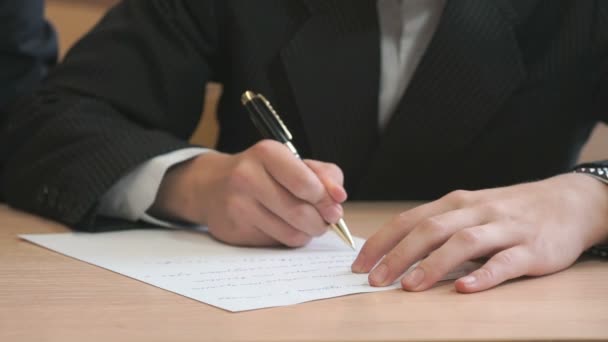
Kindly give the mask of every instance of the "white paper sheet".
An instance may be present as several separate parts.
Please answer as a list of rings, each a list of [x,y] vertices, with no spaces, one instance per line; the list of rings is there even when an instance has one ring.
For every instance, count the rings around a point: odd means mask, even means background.
[[[308,246],[296,249],[276,248],[242,248],[230,246],[218,242],[205,233],[200,232],[150,229],[102,233],[81,233],[77,232],[56,234],[20,235],[23,239],[74,258],[87,262],[181,295],[233,312],[287,305],[357,293],[388,290],[400,287],[398,282],[386,288],[369,287],[366,274],[353,274],[349,269],[357,254],[348,247],[332,232],[312,241]],[[459,277],[477,265],[468,263],[445,277],[451,279]],[[357,246],[362,247],[364,240],[356,237]]]

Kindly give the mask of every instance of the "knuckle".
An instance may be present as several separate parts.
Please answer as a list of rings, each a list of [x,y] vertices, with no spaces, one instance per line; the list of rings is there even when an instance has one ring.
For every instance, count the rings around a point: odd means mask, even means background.
[[[387,254],[383,262],[387,265],[389,269],[393,269],[404,260],[405,260],[405,252],[403,251],[398,247],[395,247],[391,252]]]
[[[494,261],[498,264],[506,266],[510,266],[514,264],[516,257],[515,253],[514,252],[510,250],[506,250],[494,256]]]
[[[269,139],[265,139],[260,141],[251,147],[251,151],[257,155],[260,156],[266,156],[272,154],[276,150],[278,142]]]
[[[475,272],[476,276],[483,279],[487,281],[491,281],[495,279],[496,277],[495,273],[490,268],[486,267],[482,267]]]
[[[454,235],[454,238],[463,243],[466,247],[473,246],[478,246],[481,241],[481,231],[477,229],[471,228],[468,228],[461,230]]]
[[[433,237],[439,237],[446,236],[447,232],[447,226],[435,218],[428,218],[420,222],[419,229],[422,234],[427,235]]]
[[[465,204],[470,202],[471,201],[472,193],[471,191],[463,190],[455,190],[446,195],[444,198],[452,203],[456,205],[465,205]]]
[[[429,280],[436,281],[441,278],[442,272],[444,273],[442,265],[435,262],[431,258],[427,258],[420,262],[416,267],[424,270],[425,279]]]
[[[486,203],[481,206],[481,211],[490,217],[495,218],[497,218],[503,216],[506,211],[505,209],[505,205],[501,203],[496,201],[491,201],[493,202]]]
[[[389,221],[389,225],[400,228],[405,228],[410,227],[416,224],[416,222],[413,217],[413,216],[410,211],[404,211],[394,217]]]
[[[242,191],[247,189],[250,185],[252,181],[252,174],[250,166],[246,162],[242,162],[237,164],[232,171],[228,176],[227,182],[230,189],[238,191]]]

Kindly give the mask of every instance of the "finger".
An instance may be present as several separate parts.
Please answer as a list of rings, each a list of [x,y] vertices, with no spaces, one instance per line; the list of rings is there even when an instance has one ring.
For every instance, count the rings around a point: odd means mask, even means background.
[[[451,236],[448,241],[432,253],[418,264],[415,269],[408,273],[401,281],[403,288],[410,291],[421,291],[429,288],[451,271],[462,264],[467,261],[485,256],[514,246],[521,241],[521,236],[516,231],[507,229],[502,224],[495,222],[483,225],[467,228],[460,230]]]
[[[246,247],[264,247],[279,246],[282,244],[266,234],[252,225],[248,229],[244,230],[233,228],[223,227],[225,228],[214,230],[209,230],[213,238],[230,245]]]
[[[289,247],[300,247],[305,245],[311,240],[312,236],[306,234],[290,225],[278,216],[268,210],[260,204],[258,204],[258,217],[256,217],[256,228],[277,241]]]
[[[455,284],[456,289],[460,292],[468,293],[482,291],[493,287],[507,280],[516,278],[527,274],[533,259],[527,249],[526,250],[522,245],[501,251],[488,260],[483,266],[470,274],[457,280]]]
[[[230,245],[245,246],[273,246],[280,245],[280,242],[258,229],[252,224],[256,206],[254,201],[250,198],[242,197],[231,197],[227,204],[227,211],[228,215],[217,220],[212,220],[207,223],[209,232],[213,237]]]
[[[318,176],[304,163],[281,144],[275,141],[266,140],[259,143],[254,146],[255,152],[259,155],[263,165],[267,172],[280,184],[296,197],[314,205],[319,211],[321,215],[327,222],[334,223],[338,221],[342,215],[342,209],[340,205],[334,201],[325,188]]]
[[[311,237],[323,235],[328,229],[328,225],[314,206],[294,196],[281,185],[266,174],[260,176],[258,181],[252,188],[259,203],[269,211],[283,220],[295,229],[302,232]]]
[[[259,159],[246,159],[242,162],[240,162],[232,172],[228,180],[231,191],[246,198],[253,198],[269,210],[283,219],[288,223],[303,232],[311,236],[317,236],[326,232],[328,225],[314,206],[296,197],[270,175]],[[231,215],[236,216],[243,216],[243,212],[232,212]],[[240,203],[236,203],[233,207],[238,207]],[[303,164],[298,159],[298,164]],[[237,202],[240,197],[236,197]]]
[[[268,235],[264,232],[255,226],[251,226],[250,228],[245,231],[240,231],[238,237],[232,237],[233,241],[222,240],[231,245],[245,247],[271,247],[280,246],[284,245],[284,244]]]
[[[239,197],[231,201],[229,209],[230,215],[237,229],[232,229],[232,234],[237,236],[227,236],[232,242],[239,241],[235,244],[259,246],[262,242],[267,240],[260,237],[260,234],[268,237],[272,240],[291,247],[297,247],[305,245],[312,237],[294,228],[279,217],[275,215],[254,199],[250,198]],[[250,242],[245,239],[250,239]]]
[[[370,273],[369,281],[372,286],[385,286],[391,284],[409,268],[414,263],[424,257],[437,248],[450,238],[454,233],[464,228],[485,224],[484,212],[470,208],[465,209],[454,210],[422,221],[398,244],[389,252],[375,269]]]
[[[399,214],[388,222],[377,232],[366,241],[354,262],[351,268],[354,273],[366,273],[387,253],[392,249],[417,225],[424,219],[435,216],[454,209],[452,203],[442,200],[438,200],[417,207]]]
[[[347,194],[343,186],[343,182],[344,178],[342,170],[335,164],[322,162],[314,160],[303,160],[317,175],[334,201],[341,203],[347,200]]]

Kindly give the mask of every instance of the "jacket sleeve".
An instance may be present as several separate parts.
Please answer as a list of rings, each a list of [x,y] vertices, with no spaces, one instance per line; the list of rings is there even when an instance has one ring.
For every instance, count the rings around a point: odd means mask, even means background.
[[[59,221],[73,227],[88,230],[104,229],[102,221],[97,219],[97,209],[100,198],[120,177],[151,157],[191,146],[186,142],[200,118],[205,84],[214,77],[217,55],[216,12],[214,2],[205,0],[127,0],[112,9],[100,23],[69,52],[64,62],[52,71],[42,89],[12,112],[0,137],[0,156],[4,164],[0,185],[6,202],[12,206]]]

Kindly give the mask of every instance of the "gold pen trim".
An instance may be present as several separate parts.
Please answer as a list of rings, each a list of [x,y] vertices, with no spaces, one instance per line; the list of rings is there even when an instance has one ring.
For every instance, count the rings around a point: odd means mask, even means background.
[[[354,250],[356,250],[356,245],[348,227],[347,226],[344,220],[342,218],[335,224],[331,224],[331,226],[335,233]]]
[[[257,98],[262,101],[274,116],[289,140],[293,140],[291,133],[283,122],[281,118],[269,102],[263,95],[254,93],[254,92],[247,90],[242,94],[241,98],[242,104],[246,106],[250,102]],[[356,250],[356,246],[353,238],[344,220],[341,217],[338,222],[330,225],[336,234],[354,250]],[[294,145],[289,141],[284,143],[294,155],[301,159]]]
[[[242,94],[241,100],[243,105],[245,105],[249,102],[252,101],[255,96],[255,94],[251,91],[248,90]]]

